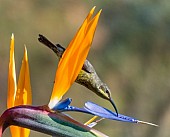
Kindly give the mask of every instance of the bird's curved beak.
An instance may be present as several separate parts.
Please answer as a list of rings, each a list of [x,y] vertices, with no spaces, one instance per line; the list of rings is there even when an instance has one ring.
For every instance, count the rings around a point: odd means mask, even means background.
[[[109,99],[109,100],[112,105],[114,108],[117,115],[118,117],[118,110],[111,96]]]

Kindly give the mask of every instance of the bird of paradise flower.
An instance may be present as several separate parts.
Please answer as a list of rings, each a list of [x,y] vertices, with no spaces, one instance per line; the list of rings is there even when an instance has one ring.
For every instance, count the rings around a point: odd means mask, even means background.
[[[31,91],[28,60],[26,46],[24,57],[22,63],[20,74],[17,87],[16,84],[15,63],[14,54],[14,34],[11,38],[10,57],[9,69],[8,86],[8,96],[7,105],[8,109],[1,115],[0,120],[0,137],[1,137],[3,132],[8,126],[15,125],[20,127],[11,127],[11,132],[13,137],[28,137],[30,132],[29,129],[35,130],[44,133],[54,136],[58,135],[61,136],[79,136],[86,137],[103,136],[101,137],[107,136],[102,133],[91,128],[94,124],[87,126],[80,123],[71,118],[62,112],[69,111],[74,111],[86,113],[98,116],[104,118],[126,122],[137,123],[143,123],[152,125],[157,126],[157,125],[150,123],[138,120],[137,119],[120,114],[115,113],[92,102],[86,102],[84,108],[78,108],[70,105],[71,99],[69,98],[65,100],[61,101],[62,96],[66,93],[76,78],[83,65],[89,51],[93,38],[101,11],[101,9],[94,18],[90,19],[94,11],[94,7],[90,12],[77,33],[71,42],[60,60],[56,74],[55,82],[53,90],[50,101],[48,105],[40,106],[31,106]],[[25,126],[27,129],[20,128]]]

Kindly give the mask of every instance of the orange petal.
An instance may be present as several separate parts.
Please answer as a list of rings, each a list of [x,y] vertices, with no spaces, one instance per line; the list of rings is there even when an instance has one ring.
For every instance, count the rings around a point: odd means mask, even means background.
[[[17,88],[16,83],[16,76],[15,65],[14,50],[14,36],[13,33],[11,37],[10,50],[10,59],[9,64],[8,79],[8,89],[7,104],[7,108],[10,108],[14,106],[14,102],[16,89]]]
[[[20,105],[25,105],[30,104],[32,103],[32,99],[31,86],[30,82],[29,65],[28,63],[27,50],[25,46],[24,58],[23,56],[22,65],[20,71],[19,79],[18,82],[18,86],[15,99],[15,104],[14,104],[15,106]],[[12,136],[17,137],[28,137],[30,133],[30,130],[25,128],[17,127],[14,128],[19,132],[12,132]]]
[[[30,129],[25,128],[21,128],[20,126],[20,137],[29,137],[30,133]]]
[[[53,90],[49,105],[50,108],[53,108],[58,102],[70,87],[77,77],[81,69],[88,54],[93,38],[94,34],[97,24],[101,11],[92,19],[91,18],[92,15],[94,11],[95,6],[90,12],[83,23],[79,30],[73,39],[70,43],[68,47],[64,53],[59,63],[58,68],[56,73],[55,82],[53,89]]]
[[[18,82],[18,86],[15,99],[15,106],[20,105],[27,105],[32,103],[32,98],[31,87],[30,80],[29,65],[28,63],[27,50],[25,46],[24,56],[22,61],[22,65],[20,71],[19,79]]]
[[[17,86],[16,85],[16,77],[15,64],[14,49],[14,35],[13,33],[11,37],[10,50],[10,59],[9,64],[8,79],[8,88],[7,103],[7,108],[15,107],[14,106],[14,105],[16,90]],[[15,126],[12,126],[10,127],[11,133],[16,133],[14,134],[16,135],[12,134],[12,137],[18,137],[20,131],[18,130],[19,128]]]

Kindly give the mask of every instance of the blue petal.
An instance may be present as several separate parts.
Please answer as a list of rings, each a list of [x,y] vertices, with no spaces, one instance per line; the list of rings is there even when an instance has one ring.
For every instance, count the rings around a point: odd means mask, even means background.
[[[72,99],[70,98],[68,98],[64,100],[59,102],[59,104],[58,102],[54,108],[52,109],[56,111],[58,110],[62,110],[67,107],[69,107],[67,106],[71,103]]]
[[[74,111],[90,114],[98,116],[109,119],[114,120],[120,121],[133,123],[137,123],[139,121],[134,118],[120,114],[119,113],[117,117],[117,113],[111,111],[96,104],[92,102],[86,102],[84,108],[80,108],[72,106],[67,105],[71,103],[71,99],[67,99],[63,101],[58,103],[56,107],[54,107],[58,109],[56,110],[65,111]]]
[[[111,111],[92,102],[86,102],[84,107],[82,108],[75,107],[73,106],[69,106],[70,102],[71,104],[72,99],[70,98],[69,98],[65,100],[60,102],[55,106],[53,110],[62,112],[65,111],[73,111],[85,113],[98,116],[100,117],[109,119],[114,120],[125,122],[135,123],[139,123],[146,124],[154,126],[158,126],[158,125],[151,123],[143,121],[138,120],[132,117],[127,116],[120,114],[119,113],[117,117],[117,113]]]
[[[117,113],[111,111],[96,104],[92,102],[87,102],[86,101],[85,106],[84,108],[89,112],[95,115],[105,118],[113,120],[121,121],[126,122],[136,123],[139,121],[134,118],[120,114],[119,113],[117,117]]]
[[[83,108],[80,108],[72,106],[68,106],[62,110],[59,111],[73,111],[85,113],[94,115],[92,113]]]

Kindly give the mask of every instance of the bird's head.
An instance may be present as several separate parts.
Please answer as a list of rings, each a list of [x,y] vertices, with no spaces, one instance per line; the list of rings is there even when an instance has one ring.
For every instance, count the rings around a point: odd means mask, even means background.
[[[98,95],[103,98],[107,100],[111,103],[115,110],[118,116],[118,111],[116,106],[111,95],[111,92],[107,85],[104,83],[102,84],[97,88],[98,90]]]

